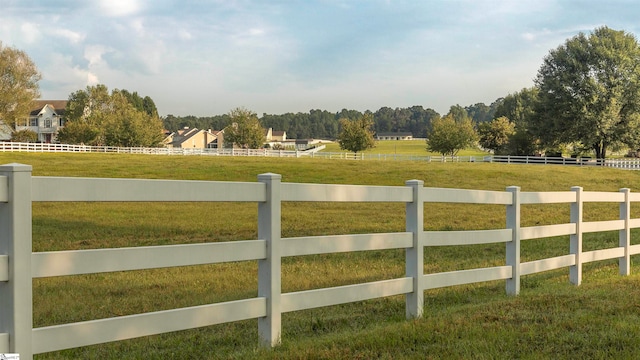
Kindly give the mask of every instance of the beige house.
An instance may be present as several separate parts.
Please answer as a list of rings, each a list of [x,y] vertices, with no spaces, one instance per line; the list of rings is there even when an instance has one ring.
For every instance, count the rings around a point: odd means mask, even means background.
[[[275,131],[271,128],[265,130],[265,139],[267,143],[272,143],[283,142],[287,140],[286,133],[286,131]]]
[[[67,100],[36,100],[29,115],[29,117],[22,122],[18,122],[15,127],[16,131],[27,130],[35,132],[38,136],[37,141],[47,143],[57,142],[57,134],[60,129],[64,127],[64,115],[67,103]]]
[[[275,131],[271,128],[265,130],[265,144],[272,148],[283,147],[295,147],[295,139],[291,139],[287,140],[286,131]]]
[[[164,143],[166,147],[177,148],[224,148],[223,135],[223,131],[201,130],[194,128],[193,129],[185,128],[172,133],[171,133],[165,138]]]
[[[287,140],[286,132],[284,131],[272,131],[271,141],[278,141],[283,142]]]

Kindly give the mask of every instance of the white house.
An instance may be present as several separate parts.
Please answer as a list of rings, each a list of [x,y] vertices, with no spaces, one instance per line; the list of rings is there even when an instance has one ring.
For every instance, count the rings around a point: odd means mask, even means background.
[[[25,130],[31,130],[37,134],[37,141],[47,143],[56,142],[58,130],[64,127],[64,114],[67,103],[67,100],[35,100],[28,118],[15,124],[16,131]]]

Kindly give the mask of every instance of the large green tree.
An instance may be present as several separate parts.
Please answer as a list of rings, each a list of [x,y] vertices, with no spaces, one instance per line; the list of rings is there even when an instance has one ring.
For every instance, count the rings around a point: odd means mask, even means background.
[[[622,145],[637,147],[640,142],[640,48],[634,35],[626,32],[613,30],[607,27],[600,27],[588,35],[581,33],[569,39],[546,56],[535,81],[539,89],[538,100],[531,130],[536,132],[544,146],[551,147],[563,144],[578,143],[585,147],[593,149],[597,158],[605,158],[608,149]]]
[[[373,115],[370,113],[366,113],[355,119],[343,118],[340,121],[341,130],[338,136],[337,140],[341,149],[350,151],[355,153],[366,150],[375,146],[374,133],[372,129],[373,125]]]
[[[256,113],[244,108],[235,108],[229,112],[230,125],[225,128],[224,135],[225,142],[233,144],[244,149],[257,149],[262,147],[266,141],[264,128],[261,125]]]
[[[76,92],[70,95],[65,114],[65,127],[58,132],[58,141],[66,143],[77,144],[131,147],[137,146],[150,147],[160,146],[163,138],[162,129],[162,123],[158,117],[148,114],[144,109],[136,107],[132,100],[131,94],[124,90],[115,90],[110,94],[106,86],[102,85],[96,85]]]
[[[517,125],[526,125],[535,113],[535,105],[538,99],[539,88],[535,87],[525,88],[517,92],[512,93],[503,98],[497,106],[495,113],[495,118],[506,117],[513,123]]]
[[[535,114],[535,108],[539,91],[537,87],[525,88],[517,92],[512,93],[503,98],[497,106],[495,113],[496,117],[507,117],[515,126],[515,132],[510,136],[509,141],[504,150],[505,154],[524,156],[533,155],[540,150],[537,137],[532,130],[532,120]]]
[[[479,143],[483,148],[493,150],[495,154],[505,154],[508,146],[510,138],[515,132],[515,124],[509,121],[509,119],[505,117],[500,117],[488,122],[483,122],[478,125],[478,131]]]
[[[3,46],[0,41],[0,120],[14,129],[17,121],[27,118],[31,109],[33,100],[39,98],[39,90],[38,81],[42,78],[36,66],[26,53],[20,50],[14,48]]]
[[[161,143],[163,136],[163,128],[160,120],[144,111],[136,108],[130,103],[126,97],[118,93],[114,93],[111,98],[111,102],[113,107],[111,115],[105,119],[104,134],[105,144],[128,147],[143,146],[148,147],[157,146]]]
[[[477,134],[473,126],[471,119],[467,117],[457,122],[453,113],[449,113],[444,117],[433,121],[431,131],[426,141],[427,145],[427,150],[439,153],[445,156],[449,155],[454,156],[461,150],[473,145],[477,140]]]

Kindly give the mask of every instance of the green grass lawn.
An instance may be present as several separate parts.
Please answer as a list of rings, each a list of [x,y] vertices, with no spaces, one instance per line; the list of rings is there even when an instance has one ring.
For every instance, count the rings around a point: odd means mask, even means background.
[[[570,286],[566,269],[523,277],[520,297],[506,297],[503,281],[425,291],[425,318],[405,321],[404,297],[394,297],[283,314],[282,345],[272,350],[258,347],[257,320],[252,320],[38,355],[38,359],[161,359],[172,357],[199,359],[331,359],[550,358],[637,358],[640,354],[640,278],[634,256],[633,275],[620,278],[615,261],[585,264],[581,287]],[[572,186],[583,186],[586,191],[616,191],[624,186],[640,192],[638,172],[592,167],[375,161],[98,154],[50,154],[0,153],[0,162],[32,164],[34,176],[70,176],[255,181],[259,173],[281,173],[285,182],[400,185],[411,179],[425,180],[425,186],[495,190],[518,184],[525,191],[567,191]],[[256,204],[204,203],[33,203],[33,250],[42,251],[241,240],[257,238],[257,208]],[[34,280],[34,323],[36,327],[253,297],[257,296],[257,264],[253,262],[235,263],[40,279]],[[282,268],[283,292],[344,285],[404,276],[404,251],[391,250],[284,258]],[[374,204],[283,203],[283,237],[335,234],[404,231],[404,204]],[[426,230],[486,229],[505,227],[504,206],[449,204],[428,204],[425,208]],[[456,270],[504,264],[504,244],[425,249],[425,273]],[[561,223],[569,221],[569,205],[522,205],[522,226]],[[568,237],[524,241],[522,245],[523,262],[568,253]],[[617,219],[618,204],[600,203],[585,205],[585,220]],[[617,245],[617,231],[600,234],[585,234],[584,251]],[[632,207],[632,216],[640,217],[637,205]]]
[[[404,155],[427,156],[439,156],[442,154],[427,151],[425,140],[407,140],[403,141],[376,141],[376,146],[363,152],[366,154],[395,154]],[[488,153],[475,148],[461,150],[457,155],[460,156],[479,156],[488,155]],[[327,147],[323,151],[328,152],[343,153],[348,151],[340,149],[339,144],[335,142],[323,144]]]

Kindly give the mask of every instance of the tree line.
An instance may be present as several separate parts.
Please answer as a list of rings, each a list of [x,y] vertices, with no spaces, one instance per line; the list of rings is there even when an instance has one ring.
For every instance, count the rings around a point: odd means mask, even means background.
[[[337,139],[341,130],[340,119],[358,119],[365,115],[372,117],[372,128],[375,133],[392,132],[402,132],[411,133],[414,138],[426,138],[431,129],[432,122],[442,116],[438,112],[430,108],[425,109],[421,106],[413,106],[406,108],[397,108],[383,107],[374,112],[343,109],[338,112],[332,112],[325,110],[313,109],[308,112],[288,113],[278,115],[265,113],[258,119],[263,127],[286,132],[288,138],[305,139]],[[231,123],[231,117],[227,114],[205,117],[168,115],[162,119],[165,128],[173,132],[186,127],[204,129],[222,130]],[[451,107],[450,113],[463,114],[477,123],[485,122],[492,119],[496,110],[502,99],[498,99],[490,105],[479,103],[464,107],[457,105]]]

